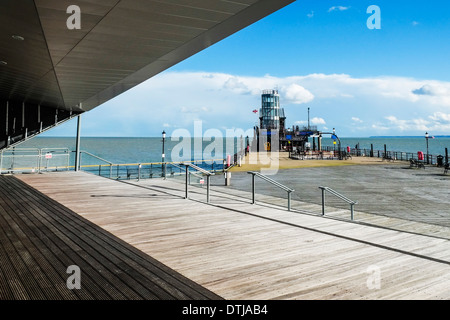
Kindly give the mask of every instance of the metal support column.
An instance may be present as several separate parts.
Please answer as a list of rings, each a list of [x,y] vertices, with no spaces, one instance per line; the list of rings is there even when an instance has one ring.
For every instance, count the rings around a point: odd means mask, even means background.
[[[187,165],[185,165],[186,171],[185,192],[185,199],[188,199],[188,190],[189,170],[189,166]]]
[[[207,203],[210,203],[210,177],[211,176],[207,175]]]
[[[162,136],[162,170],[162,176],[165,180],[166,178],[166,171],[165,154],[165,142],[166,134],[164,130],[163,129]]]
[[[291,193],[292,192],[288,191],[288,211],[291,211]]]
[[[325,189],[323,188],[321,188],[322,192],[322,216],[326,215],[325,214]]]
[[[255,174],[252,174],[252,204],[255,204]]]
[[[81,123],[81,115],[78,115],[77,120],[77,128],[76,145],[75,164],[75,171],[79,171],[80,169],[80,141]]]
[[[5,136],[8,137],[9,135],[9,101],[7,101],[6,104],[5,121],[6,119],[5,124]]]

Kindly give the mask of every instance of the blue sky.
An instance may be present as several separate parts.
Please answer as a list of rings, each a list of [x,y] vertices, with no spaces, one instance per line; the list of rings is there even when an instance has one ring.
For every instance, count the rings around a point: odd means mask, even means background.
[[[251,110],[259,108],[261,90],[278,88],[287,118],[286,125],[304,124],[307,119],[307,107],[311,108],[311,121],[324,131],[335,127],[340,137],[363,137],[377,135],[422,135],[427,131],[434,135],[444,134],[450,135],[450,22],[448,16],[450,1],[377,1],[320,1],[306,0],[296,2],[242,30],[89,112],[83,116],[82,135],[87,136],[159,136],[164,129],[169,135],[179,128],[194,132],[194,121],[201,121],[203,130],[216,129],[223,131],[230,129],[250,130],[257,121],[257,117]],[[366,21],[371,15],[366,12],[369,5],[377,5],[381,11],[381,29],[368,29]],[[75,132],[75,120],[45,133],[54,136],[73,136]]]

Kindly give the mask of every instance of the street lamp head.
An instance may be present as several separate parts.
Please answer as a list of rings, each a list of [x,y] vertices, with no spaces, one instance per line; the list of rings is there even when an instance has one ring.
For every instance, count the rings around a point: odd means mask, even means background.
[[[166,135],[166,133],[163,129],[162,136],[164,139]]]
[[[425,133],[425,138],[428,138],[429,136],[428,132]]]

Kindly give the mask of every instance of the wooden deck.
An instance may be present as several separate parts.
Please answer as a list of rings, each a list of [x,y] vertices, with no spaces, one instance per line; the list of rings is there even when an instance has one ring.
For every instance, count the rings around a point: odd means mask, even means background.
[[[123,241],[62,205],[39,192],[13,176],[0,175],[0,300],[8,300],[35,299],[39,300],[82,299],[166,299],[219,299],[221,298]],[[67,268],[73,264],[80,268],[80,289],[68,289],[67,280],[74,272],[67,273]],[[67,195],[76,199],[78,194]]]
[[[204,190],[197,189],[192,195],[192,200],[183,199],[182,184],[167,180],[156,179],[130,183],[118,182],[83,173],[66,172],[17,176],[23,181],[85,218],[221,297],[228,299],[450,299],[450,241],[444,238],[374,227],[311,215],[294,213],[266,205],[252,205],[243,199],[224,193],[223,188],[216,187],[211,195],[211,204],[206,204]]]

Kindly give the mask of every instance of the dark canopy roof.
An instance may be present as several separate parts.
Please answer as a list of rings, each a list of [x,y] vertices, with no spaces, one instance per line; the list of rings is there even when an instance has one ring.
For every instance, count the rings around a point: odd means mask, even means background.
[[[118,95],[181,61],[288,4],[294,0],[68,0],[0,0],[0,101],[15,101],[77,112],[87,111]],[[65,24],[71,14],[66,11],[70,5],[77,5],[81,10],[81,29],[69,30]]]

